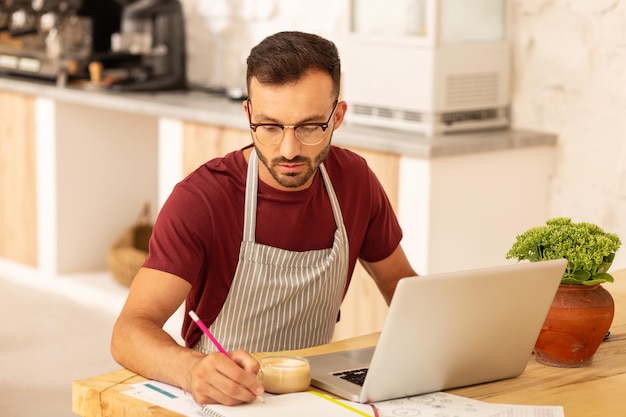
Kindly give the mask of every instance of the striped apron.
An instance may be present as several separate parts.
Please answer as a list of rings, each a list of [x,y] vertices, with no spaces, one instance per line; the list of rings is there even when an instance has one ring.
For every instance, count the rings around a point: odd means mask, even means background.
[[[330,200],[335,221],[337,226],[331,248],[301,252],[295,252],[256,243],[255,238],[258,180],[258,159],[256,151],[252,150],[248,165],[245,200],[244,228],[238,263],[232,284],[222,309],[209,329],[228,351],[244,349],[250,352],[262,352],[297,349],[327,343],[331,340],[347,280],[349,249],[347,235],[338,201],[323,163],[319,167]],[[194,349],[208,353],[216,350],[208,338],[204,334]]]

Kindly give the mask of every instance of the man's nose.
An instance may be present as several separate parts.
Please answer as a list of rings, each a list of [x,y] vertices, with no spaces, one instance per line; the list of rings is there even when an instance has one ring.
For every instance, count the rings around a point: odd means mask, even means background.
[[[290,160],[301,154],[300,153],[301,149],[301,144],[295,135],[295,131],[293,127],[284,127],[284,135],[283,139],[281,143],[280,150],[281,156],[289,160]]]

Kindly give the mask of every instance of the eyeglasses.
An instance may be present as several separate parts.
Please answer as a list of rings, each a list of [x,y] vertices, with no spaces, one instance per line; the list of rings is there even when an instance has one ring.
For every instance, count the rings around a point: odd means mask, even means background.
[[[312,146],[321,143],[324,139],[324,133],[329,126],[330,121],[334,114],[338,104],[338,100],[335,101],[332,111],[327,121],[323,123],[303,123],[291,126],[275,123],[252,123],[251,118],[251,102],[248,98],[248,113],[250,129],[254,132],[256,138],[261,144],[270,146],[279,144],[284,139],[285,129],[289,128],[293,129],[296,138],[301,144]]]

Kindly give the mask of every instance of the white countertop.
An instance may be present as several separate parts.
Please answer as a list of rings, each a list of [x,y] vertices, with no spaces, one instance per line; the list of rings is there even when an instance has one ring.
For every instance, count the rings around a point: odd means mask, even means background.
[[[200,92],[182,92],[134,93],[87,90],[71,87],[60,88],[48,82],[0,77],[0,90],[48,98],[56,101],[153,116],[177,119],[211,125],[242,129],[248,129],[247,120],[244,116],[241,103],[224,97]],[[335,134],[333,139],[336,144],[427,159],[439,157],[539,146],[554,146],[557,139],[554,134],[512,129],[499,129],[461,133],[453,133],[431,137],[426,137],[417,133],[391,129],[378,128],[345,123]]]

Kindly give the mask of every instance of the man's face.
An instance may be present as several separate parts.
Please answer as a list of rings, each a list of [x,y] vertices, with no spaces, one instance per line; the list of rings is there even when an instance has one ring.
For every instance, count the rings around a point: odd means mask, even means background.
[[[302,144],[295,136],[294,129],[286,128],[281,142],[275,145],[266,145],[257,140],[255,133],[252,133],[255,148],[262,165],[258,175],[264,182],[278,189],[297,191],[308,188],[318,167],[325,159],[330,149],[332,133],[342,123],[347,104],[340,102],[333,113],[335,98],[333,91],[333,85],[330,76],[322,72],[312,71],[296,83],[278,86],[264,85],[253,79],[250,85],[250,104],[244,102],[244,110],[250,113],[251,123],[275,123],[288,126],[298,125],[304,123],[324,123],[330,119],[329,123],[320,143],[313,145]]]

